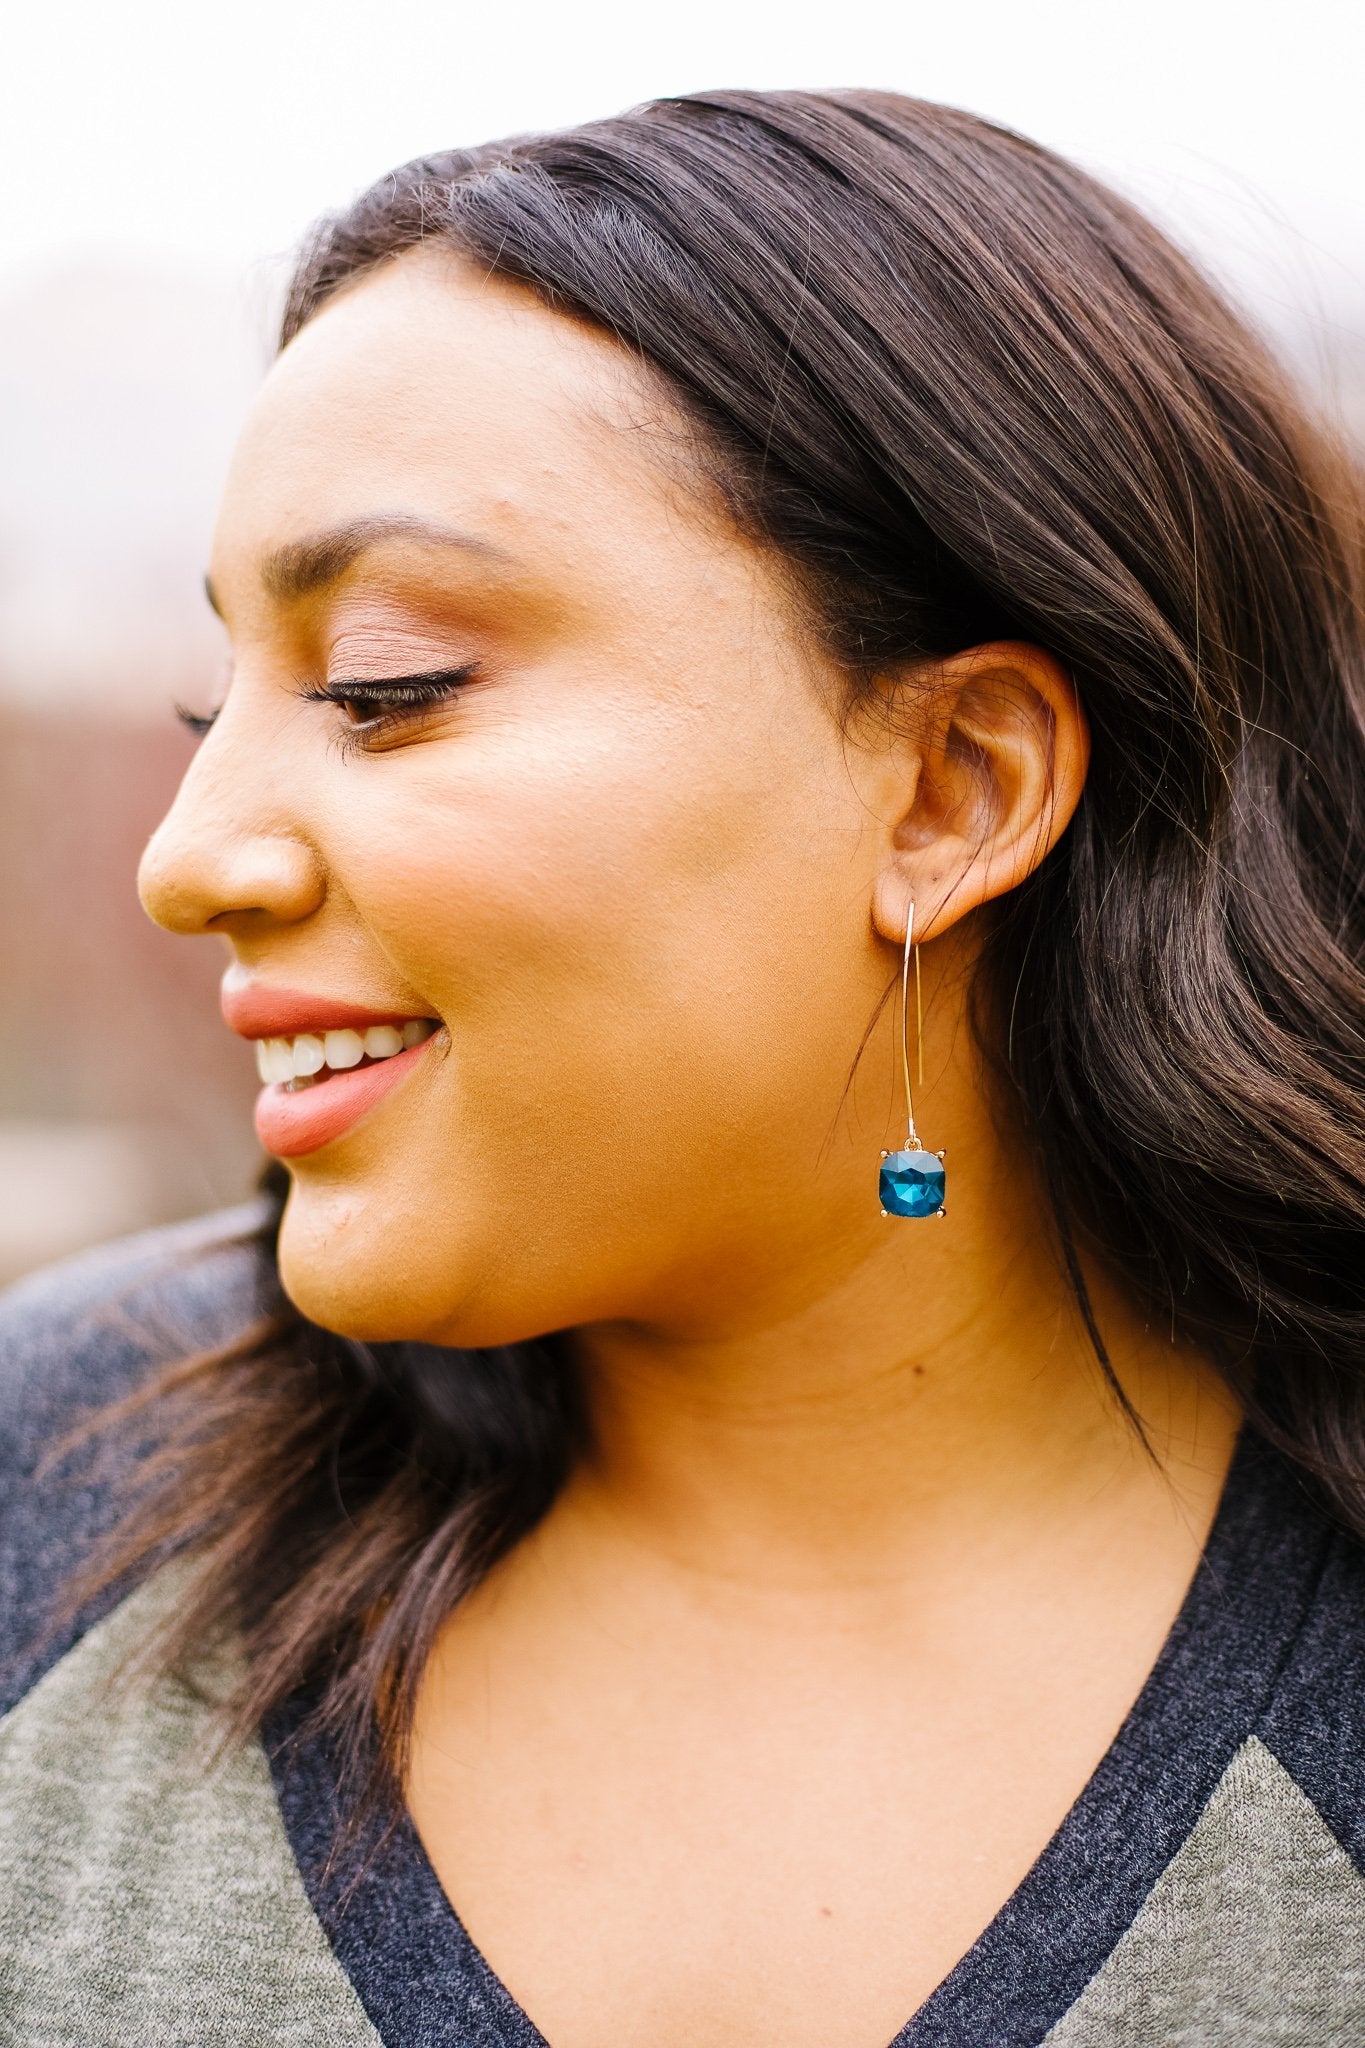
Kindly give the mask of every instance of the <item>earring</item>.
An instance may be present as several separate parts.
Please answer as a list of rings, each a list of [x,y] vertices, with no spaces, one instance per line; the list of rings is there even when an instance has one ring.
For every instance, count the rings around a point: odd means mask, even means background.
[[[894,1152],[882,1150],[879,1184],[882,1216],[943,1216],[946,1212],[943,1203],[946,1181],[943,1149],[935,1153],[923,1149],[915,1127],[908,1052],[908,991],[911,953],[913,945],[916,998],[918,1082],[923,1085],[923,1045],[921,988],[918,944],[913,944],[914,904],[909,903],[902,974],[901,1043],[907,1118],[907,1149]]]

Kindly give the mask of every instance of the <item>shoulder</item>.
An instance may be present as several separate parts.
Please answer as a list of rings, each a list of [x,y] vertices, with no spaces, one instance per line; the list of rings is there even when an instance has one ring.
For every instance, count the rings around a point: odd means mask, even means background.
[[[268,1216],[265,1202],[252,1202],[174,1226],[149,1230],[50,1265],[0,1293],[0,1475],[22,1454],[29,1431],[68,1426],[84,1407],[115,1399],[135,1385],[141,1369],[198,1345],[226,1341],[243,1318],[256,1314],[260,1265],[253,1240]]]
[[[136,1390],[150,1374],[184,1356],[227,1343],[266,1308],[274,1273],[258,1242],[268,1211],[263,1201],[141,1234],[47,1268],[0,1294],[0,1712],[5,1711],[72,1639],[54,1640],[36,1661],[32,1649],[57,1592],[107,1526],[116,1489],[97,1437],[62,1456],[52,1448],[88,1417]]]
[[[1365,1870],[1365,1547],[1357,1537],[1337,1528],[1326,1545],[1310,1604],[1284,1663],[1262,1731],[1267,1746],[1363,1874]]]

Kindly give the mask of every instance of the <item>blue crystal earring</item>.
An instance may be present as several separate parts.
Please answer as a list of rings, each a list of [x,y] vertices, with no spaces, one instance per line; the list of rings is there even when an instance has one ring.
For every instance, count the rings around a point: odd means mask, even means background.
[[[879,1184],[882,1216],[941,1217],[946,1213],[943,1203],[946,1181],[943,1149],[935,1153],[922,1148],[915,1126],[908,1051],[908,992],[911,954],[913,947],[916,1000],[918,1082],[923,1085],[922,1003],[918,944],[913,944],[914,902],[909,903],[902,974],[901,1043],[907,1118],[907,1149],[893,1152],[882,1150]]]

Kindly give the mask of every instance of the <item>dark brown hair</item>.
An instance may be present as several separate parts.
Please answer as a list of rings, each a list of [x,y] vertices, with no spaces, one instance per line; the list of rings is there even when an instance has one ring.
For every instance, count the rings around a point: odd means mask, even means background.
[[[1093,764],[1076,818],[1050,857],[995,909],[976,1002],[977,1031],[1046,1176],[1063,1254],[1084,1305],[1077,1244],[1102,1257],[1146,1311],[1216,1359],[1255,1426],[1284,1450],[1348,1525],[1365,1535],[1365,725],[1358,502],[1344,463],[1332,470],[1268,358],[1204,278],[1129,205],[1048,151],[964,113],[887,94],[716,92],[656,102],[609,121],[409,163],[319,228],[298,265],[283,326],[286,343],[341,286],[421,242],[443,242],[614,336],[669,387],[739,523],[787,560],[857,704],[880,672],[1007,634],[1043,645],[1069,667],[1093,728]],[[178,1545],[199,1560],[179,1638],[232,1616],[247,1644],[242,1727],[307,1681],[348,1751],[400,1763],[416,1677],[449,1607],[546,1510],[575,1455],[576,1398],[556,1334],[493,1352],[356,1344],[308,1326],[280,1296],[269,1322],[231,1350],[183,1366],[157,1408],[169,1431],[120,1538],[119,1569]]]

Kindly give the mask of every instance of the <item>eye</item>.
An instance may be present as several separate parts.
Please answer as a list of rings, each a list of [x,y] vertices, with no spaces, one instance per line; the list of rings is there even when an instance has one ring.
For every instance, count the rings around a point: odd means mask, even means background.
[[[389,734],[419,724],[424,715],[449,700],[475,674],[478,664],[470,663],[456,669],[432,671],[403,677],[364,679],[330,678],[325,684],[302,687],[298,693],[308,701],[334,704],[344,713],[349,729],[340,736],[343,751],[353,751]]]
[[[211,729],[219,714],[219,707],[206,714],[196,712],[177,701],[173,707],[175,716],[195,737],[202,737]]]
[[[196,712],[178,700],[173,703],[173,712],[178,721],[197,738],[201,738],[209,732],[219,717],[233,679],[233,667],[230,657],[222,663],[214,693],[216,701],[207,713]]]

